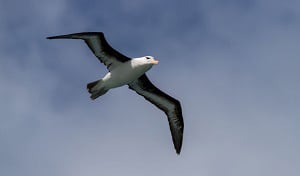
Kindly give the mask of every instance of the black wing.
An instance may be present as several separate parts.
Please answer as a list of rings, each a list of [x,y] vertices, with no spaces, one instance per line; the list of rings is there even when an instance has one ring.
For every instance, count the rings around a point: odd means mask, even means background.
[[[109,45],[105,38],[103,33],[101,32],[81,32],[83,33],[78,33],[63,35],[48,37],[46,38],[49,39],[80,39],[84,40],[86,44],[87,44],[94,54],[99,60],[102,64],[103,62],[106,67],[110,71],[116,66],[119,64],[127,61],[131,59],[126,56],[125,56],[114,49]]]
[[[144,98],[152,103],[157,107],[163,111],[164,111],[168,118],[170,128],[172,136],[174,146],[176,150],[176,153],[179,154],[181,150],[183,137],[184,124],[182,114],[181,106],[179,101],[168,95],[160,90],[152,84],[145,74],[140,77],[140,78],[129,84],[129,88],[135,91],[140,95],[144,97]]]

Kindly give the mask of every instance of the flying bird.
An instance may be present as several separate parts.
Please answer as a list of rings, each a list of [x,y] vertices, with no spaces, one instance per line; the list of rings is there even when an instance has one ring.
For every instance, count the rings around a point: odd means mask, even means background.
[[[158,64],[160,62],[151,56],[147,56],[136,58],[130,58],[122,54],[111,47],[105,38],[103,32],[81,32],[83,33],[78,33],[48,37],[46,39],[82,39],[88,46],[101,63],[102,63],[108,68],[108,73],[101,79],[87,84],[87,89],[90,94],[90,98],[94,100],[100,96],[103,95],[111,89],[125,85],[128,85],[129,89],[133,90],[140,95],[153,104],[167,115],[170,129],[174,146],[177,154],[180,154],[182,145],[184,125],[181,106],[179,101],[160,90],[149,80],[145,73],[154,65]]]

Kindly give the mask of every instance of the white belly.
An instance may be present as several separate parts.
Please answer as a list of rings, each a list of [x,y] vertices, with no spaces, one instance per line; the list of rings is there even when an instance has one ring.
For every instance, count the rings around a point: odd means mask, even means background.
[[[141,65],[137,66],[133,65],[129,62],[128,62],[121,65],[105,75],[103,79],[104,82],[104,86],[107,88],[113,88],[118,87],[129,84],[130,83],[135,80],[141,76],[152,67],[147,65]]]

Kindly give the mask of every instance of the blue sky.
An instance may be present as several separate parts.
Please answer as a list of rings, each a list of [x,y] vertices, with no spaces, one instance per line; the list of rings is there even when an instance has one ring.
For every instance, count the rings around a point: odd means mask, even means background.
[[[130,0],[109,1],[33,0],[0,0],[0,142],[0,175],[15,176],[45,176],[62,175],[66,176],[109,175],[208,175],[212,176],[227,175],[233,176],[262,175],[280,176],[284,175],[295,176],[300,174],[300,139],[299,121],[300,87],[300,49],[300,22],[299,1],[291,0],[282,1],[276,0],[206,0],[181,2],[152,0],[146,1]],[[84,31],[103,31],[112,46],[128,56],[133,57],[152,55],[160,60],[160,64],[152,68],[148,73],[149,78],[160,88],[181,101],[185,123],[184,141],[181,155],[177,156],[174,151],[167,121],[164,114],[125,86],[111,91],[95,101],[91,101],[85,87],[88,82],[101,78],[107,71],[92,54],[83,42],[74,40],[45,40],[47,36]]]

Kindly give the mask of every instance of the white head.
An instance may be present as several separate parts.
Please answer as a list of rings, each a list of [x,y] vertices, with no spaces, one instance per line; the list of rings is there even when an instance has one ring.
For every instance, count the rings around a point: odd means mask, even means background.
[[[152,66],[158,64],[159,61],[155,60],[154,57],[150,56],[143,56],[145,57],[136,58],[131,60],[132,67],[141,69],[145,71],[149,70]]]
[[[146,62],[152,65],[155,65],[159,63],[159,61],[154,59],[154,57],[152,56],[146,56],[142,58],[146,59]]]

